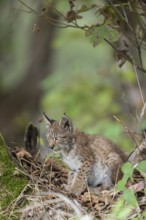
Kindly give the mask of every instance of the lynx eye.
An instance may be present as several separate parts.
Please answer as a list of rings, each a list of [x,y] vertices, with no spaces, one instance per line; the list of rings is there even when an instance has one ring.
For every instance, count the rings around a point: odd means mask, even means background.
[[[54,139],[55,141],[59,140],[59,137],[56,135],[54,135]]]

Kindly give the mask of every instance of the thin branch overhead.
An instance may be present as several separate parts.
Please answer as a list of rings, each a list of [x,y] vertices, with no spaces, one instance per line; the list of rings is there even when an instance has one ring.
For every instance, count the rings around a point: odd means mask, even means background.
[[[48,3],[48,5],[42,6],[39,11],[35,10],[30,6],[23,0],[18,0],[25,9],[27,9],[27,13],[31,13],[42,17],[47,20],[51,24],[61,28],[75,28],[83,30],[90,39],[94,46],[105,40],[116,51],[118,59],[122,58],[127,61],[136,66],[137,70],[146,73],[142,63],[141,50],[145,46],[146,40],[146,23],[145,12],[146,4],[141,1],[137,2],[133,1],[129,1],[124,3],[119,1],[108,0],[104,3],[91,4],[78,6],[78,1],[68,1],[68,10],[63,12],[60,11],[54,3]],[[84,19],[83,14],[89,12],[87,11],[92,11],[96,15],[97,21],[95,24],[87,25],[80,25],[80,20]],[[51,12],[57,15],[57,19],[55,19],[51,16]],[[104,22],[101,22],[97,15],[98,12],[99,17],[103,17]],[[121,44],[126,44],[126,50],[122,48]],[[118,42],[119,46],[115,46],[114,40]],[[102,34],[98,33],[102,30]],[[115,36],[111,38],[112,35]]]

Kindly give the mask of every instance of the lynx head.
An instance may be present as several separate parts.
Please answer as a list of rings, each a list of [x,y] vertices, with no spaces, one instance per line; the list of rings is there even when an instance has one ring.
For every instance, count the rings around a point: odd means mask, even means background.
[[[46,135],[48,142],[50,148],[53,148],[57,150],[62,150],[69,151],[72,147],[74,143],[74,130],[73,125],[71,119],[64,114],[59,121],[54,120],[49,118],[44,112],[43,115],[43,116],[46,123],[47,131]]]

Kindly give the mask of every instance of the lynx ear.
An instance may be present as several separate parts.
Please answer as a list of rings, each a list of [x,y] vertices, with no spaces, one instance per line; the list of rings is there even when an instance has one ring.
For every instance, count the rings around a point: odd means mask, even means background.
[[[52,124],[55,120],[49,118],[45,113],[44,111],[43,113],[43,118],[47,125],[47,126],[51,126]]]
[[[64,129],[66,131],[74,132],[72,131],[74,130],[72,122],[70,118],[66,116],[65,112],[64,114],[59,122],[59,123],[63,130]]]

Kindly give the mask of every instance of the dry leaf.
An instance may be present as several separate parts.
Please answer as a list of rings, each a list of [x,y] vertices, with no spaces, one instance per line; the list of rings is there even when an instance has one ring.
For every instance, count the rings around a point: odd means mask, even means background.
[[[22,172],[18,169],[16,167],[13,173],[13,176],[18,176],[22,174]]]
[[[27,151],[25,149],[21,149],[20,151],[16,153],[17,160],[18,159],[25,158],[30,159],[28,158],[32,158],[31,154]]]

